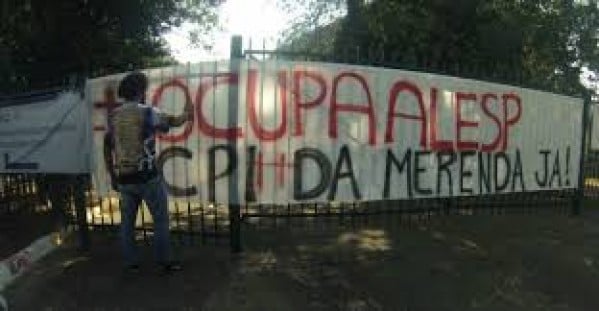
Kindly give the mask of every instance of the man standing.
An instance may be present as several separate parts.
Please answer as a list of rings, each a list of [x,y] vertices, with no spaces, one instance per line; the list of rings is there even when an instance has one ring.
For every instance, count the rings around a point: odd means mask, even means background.
[[[145,104],[145,95],[148,85],[148,78],[142,72],[133,72],[124,77],[118,88],[118,95],[125,101],[108,116],[108,131],[105,137],[104,146],[104,154],[107,168],[111,178],[112,187],[120,193],[121,201],[121,225],[120,230],[121,245],[126,267],[129,271],[136,271],[140,268],[135,247],[134,233],[136,217],[139,204],[144,200],[149,209],[153,219],[154,227],[154,243],[156,258],[159,264],[166,272],[181,270],[180,265],[172,261],[170,247],[168,206],[167,195],[161,172],[156,168],[155,151],[155,132],[167,132],[170,128],[180,126],[192,118],[192,106],[188,102],[181,116],[169,116],[152,107]]]

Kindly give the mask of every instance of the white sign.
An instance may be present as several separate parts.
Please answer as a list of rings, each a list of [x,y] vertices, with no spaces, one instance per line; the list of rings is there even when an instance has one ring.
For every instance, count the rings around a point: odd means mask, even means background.
[[[583,105],[579,99],[504,85],[423,73],[379,68],[321,63],[269,61],[261,62],[243,61],[238,75],[229,73],[229,62],[207,63],[146,71],[151,80],[147,96],[148,103],[174,115],[182,113],[186,100],[195,106],[194,120],[159,139],[159,164],[172,197],[224,203],[228,201],[228,177],[237,172],[237,189],[240,202],[272,203],[377,200],[458,196],[576,188],[580,153],[581,121]],[[90,101],[94,108],[93,117],[95,154],[100,156],[106,125],[106,113],[118,100],[114,95],[121,75],[89,80]],[[96,161],[96,185],[106,191],[108,183],[102,161]],[[230,104],[238,106],[238,119],[228,120]],[[238,98],[229,104],[229,92],[236,91]]]
[[[79,94],[71,92],[63,92],[51,97],[40,100],[33,99],[27,102],[5,102],[0,104],[0,173],[84,173],[90,171],[90,152],[91,148],[89,119],[90,112]]]

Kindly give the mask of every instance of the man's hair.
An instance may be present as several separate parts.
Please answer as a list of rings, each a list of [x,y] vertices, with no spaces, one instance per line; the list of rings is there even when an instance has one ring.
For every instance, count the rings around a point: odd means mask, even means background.
[[[144,94],[147,88],[148,84],[148,80],[145,74],[141,72],[136,71],[129,74],[124,77],[120,83],[118,89],[118,96],[126,100],[132,101],[133,100],[139,99],[140,96]]]

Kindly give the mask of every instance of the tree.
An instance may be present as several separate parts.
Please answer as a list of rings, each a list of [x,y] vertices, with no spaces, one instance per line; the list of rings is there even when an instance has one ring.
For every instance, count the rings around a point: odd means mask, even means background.
[[[298,50],[306,53],[321,54],[333,54],[333,45],[338,34],[341,29],[341,22],[345,19],[341,18],[346,12],[344,4],[346,0],[302,0],[298,1],[290,0],[279,0],[278,4],[292,16],[294,21],[284,33],[279,45],[281,50]]]
[[[216,25],[216,7],[220,2],[212,0],[75,0],[3,0],[0,10],[1,23],[0,30],[0,94],[48,87],[60,84],[67,76],[75,74],[93,77],[136,68],[173,63],[165,42],[161,36],[165,31],[186,21],[196,24],[199,31],[206,31]]]
[[[509,83],[578,96],[583,90],[580,81],[581,68],[587,68],[594,72],[599,70],[598,34],[599,30],[599,12],[596,1],[548,0],[369,0],[321,0],[318,7],[332,9],[345,8],[346,15],[333,23],[341,25],[329,36],[333,36],[327,49],[339,58],[346,54],[361,54],[363,61],[370,62],[374,59],[383,59],[386,65]],[[313,20],[322,15],[322,9],[306,11],[302,20],[293,29],[309,33],[315,31],[308,21]],[[296,34],[287,39],[293,41],[308,36]],[[317,30],[329,29],[321,26]],[[316,0],[303,0],[311,3]],[[353,57],[354,61],[359,62],[358,58]],[[321,33],[318,37],[327,37]]]

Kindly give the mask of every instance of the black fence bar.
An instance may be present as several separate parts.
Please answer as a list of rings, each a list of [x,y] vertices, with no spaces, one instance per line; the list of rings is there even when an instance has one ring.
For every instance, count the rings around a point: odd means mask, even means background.
[[[585,154],[587,150],[586,142],[587,132],[589,128],[588,123],[589,116],[589,112],[591,104],[590,100],[591,98],[590,94],[587,94],[584,99],[584,105],[582,117],[581,132],[581,147],[580,154],[581,152],[579,167],[579,178],[577,182],[578,193],[577,193],[575,202],[573,203],[572,210],[572,215],[579,215],[581,211],[583,202],[584,194],[584,186],[585,182],[584,171],[584,162],[586,158]]]
[[[234,202],[234,204],[228,204],[229,213],[228,211],[230,239],[230,245],[232,252],[237,253],[241,252],[241,223],[240,219],[241,207],[237,202],[239,203],[237,191],[237,170],[234,170],[233,176],[230,176],[229,181],[229,202]],[[240,62],[243,55],[242,36],[234,36],[231,40],[230,63],[230,73],[240,73]],[[239,91],[238,87],[229,87],[229,104],[228,117],[230,121],[229,124],[237,123],[239,106],[238,105]],[[229,143],[236,146],[237,142],[234,137]],[[218,215],[218,209],[215,214]]]

